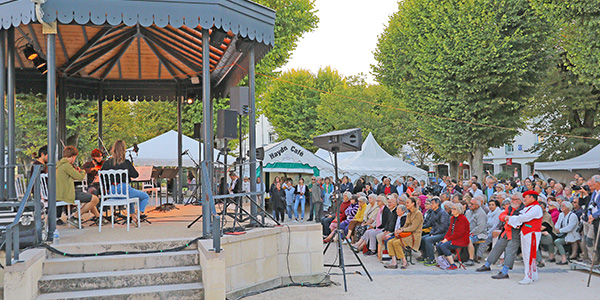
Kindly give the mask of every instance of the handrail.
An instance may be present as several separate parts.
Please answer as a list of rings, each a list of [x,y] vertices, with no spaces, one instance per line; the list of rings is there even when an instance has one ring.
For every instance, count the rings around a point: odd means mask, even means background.
[[[30,199],[33,190],[34,192],[35,215],[34,220],[36,224],[36,235],[39,239],[41,232],[41,224],[36,223],[41,222],[41,208],[39,207],[40,195],[40,181],[41,165],[35,165],[32,174],[31,179],[28,184],[24,196],[20,203],[19,208],[12,223],[6,226],[6,242],[5,246],[6,252],[6,265],[10,266],[14,263],[18,262],[19,258],[20,243],[19,232],[19,223],[25,208],[26,204]]]

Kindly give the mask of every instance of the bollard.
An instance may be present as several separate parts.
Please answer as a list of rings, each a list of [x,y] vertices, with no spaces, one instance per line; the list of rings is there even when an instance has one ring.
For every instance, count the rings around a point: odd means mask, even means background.
[[[213,242],[213,248],[216,254],[221,252],[220,243],[221,236],[220,233],[220,216],[215,216],[213,220],[212,228]]]

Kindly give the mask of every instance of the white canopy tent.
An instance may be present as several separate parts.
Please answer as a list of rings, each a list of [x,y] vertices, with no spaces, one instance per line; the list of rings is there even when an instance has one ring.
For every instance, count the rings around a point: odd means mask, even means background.
[[[264,151],[264,161],[263,159],[264,172],[297,173],[309,174],[323,177],[324,176],[330,176],[334,174],[334,168],[331,164],[289,139],[283,141],[265,146]]]
[[[139,150],[137,155],[132,153],[135,165],[140,166],[178,167],[177,145],[178,143],[177,137],[178,133],[173,130],[169,131],[137,145]],[[202,153],[198,157],[199,142],[183,134],[182,139],[182,152],[188,150],[190,154],[196,162],[200,163],[203,151],[202,143],[200,143]],[[192,161],[186,154],[182,156],[182,167],[195,167]],[[219,155],[217,150],[214,154],[214,162],[219,157],[218,161],[223,162],[223,157]],[[235,158],[228,156],[228,164],[234,162]],[[130,147],[127,151],[133,151]]]
[[[314,154],[326,161],[334,165],[334,158],[333,153],[330,152],[324,149],[318,149]],[[338,153],[338,163],[345,159],[349,158],[353,155],[360,152],[361,151],[352,151],[350,152],[342,152]]]
[[[568,183],[574,180],[574,173],[576,172],[581,173],[582,176],[587,179],[596,174],[599,174],[600,164],[600,144],[580,156],[565,160],[553,162],[536,162],[534,165],[534,169],[537,174],[544,179],[552,178],[561,182]]]
[[[354,153],[353,155],[342,160],[339,160],[339,153],[338,156],[340,177],[345,175],[349,177],[353,182],[361,176],[369,176],[379,178],[385,176],[391,177],[393,179],[397,179],[403,176],[411,176],[419,180],[427,180],[427,172],[424,170],[406,163],[399,159],[387,153],[376,141],[371,133],[370,133],[363,143],[361,151]]]

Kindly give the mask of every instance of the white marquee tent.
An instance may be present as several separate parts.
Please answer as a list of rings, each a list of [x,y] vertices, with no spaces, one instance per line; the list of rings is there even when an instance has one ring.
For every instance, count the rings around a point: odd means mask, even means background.
[[[534,171],[544,179],[552,178],[561,182],[568,183],[574,179],[573,177],[575,172],[581,173],[584,178],[590,178],[592,175],[599,174],[600,164],[600,144],[580,156],[565,160],[553,162],[536,162],[534,165]]]
[[[138,154],[132,153],[132,157],[136,166],[149,166],[174,167],[178,167],[177,144],[178,133],[173,130],[169,131],[137,145],[139,149]],[[199,142],[183,134],[182,139],[182,152],[189,150],[189,154],[193,157],[196,162],[200,163],[202,156],[198,157]],[[182,160],[183,167],[195,167],[192,161],[187,155],[183,155]],[[235,158],[228,156],[228,164],[234,162]],[[214,160],[217,161],[218,151],[214,152]],[[223,162],[223,156],[220,156],[218,161]],[[133,150],[130,147],[128,151]],[[199,146],[202,147],[202,142]],[[126,155],[129,159],[129,154]]]
[[[387,153],[376,141],[371,133],[363,142],[361,151],[355,153],[351,156],[341,160],[338,153],[338,156],[340,177],[344,175],[349,176],[353,182],[361,176],[369,176],[379,178],[386,176],[390,177],[394,180],[404,176],[411,176],[419,180],[427,180],[428,175],[426,171],[417,167],[411,165]]]

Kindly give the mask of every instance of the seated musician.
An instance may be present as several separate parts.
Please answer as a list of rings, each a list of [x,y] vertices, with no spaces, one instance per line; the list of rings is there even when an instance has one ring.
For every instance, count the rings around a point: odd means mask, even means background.
[[[97,224],[100,216],[96,206],[99,200],[97,196],[91,194],[75,191],[74,180],[84,180],[85,172],[76,167],[73,166],[78,154],[78,150],[72,146],[66,146],[63,151],[63,158],[57,163],[56,172],[56,200],[74,204],[75,200],[79,200],[83,205],[81,208],[81,215],[89,211],[93,214],[95,223]],[[74,216],[68,217],[68,222],[73,226],[78,227],[79,220]]]
[[[131,161],[127,160],[125,157],[126,148],[124,140],[115,141],[111,150],[112,157],[103,163],[101,170],[121,170],[125,169],[128,170],[129,179],[131,183],[131,178],[137,178],[139,175],[137,171],[134,167]],[[111,189],[116,188],[119,192],[127,188],[129,191],[129,196],[133,198],[138,198],[139,200],[140,217],[143,221],[146,217],[143,213],[147,205],[149,199],[149,195],[142,191],[137,190],[124,183],[118,183],[116,187],[112,186]],[[135,206],[132,202],[130,205],[130,212],[133,223],[136,225],[138,221],[135,213]]]
[[[82,169],[84,169],[87,174],[88,192],[97,196],[99,192],[99,184],[97,178],[98,170],[100,170],[104,162],[103,155],[102,151],[98,149],[94,149],[91,153],[92,160],[82,164]]]

